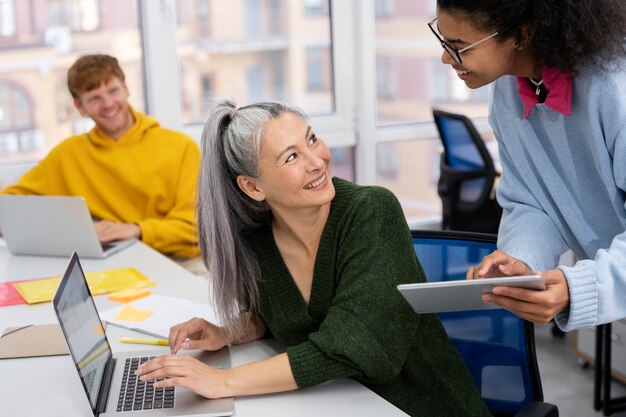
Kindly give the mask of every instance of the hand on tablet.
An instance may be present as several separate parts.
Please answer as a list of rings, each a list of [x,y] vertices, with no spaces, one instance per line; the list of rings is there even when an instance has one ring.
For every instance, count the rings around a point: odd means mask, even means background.
[[[484,258],[480,264],[475,267],[469,268],[466,274],[466,279],[475,279],[496,277],[509,276],[531,275],[533,273],[526,264],[500,250],[497,250]]]
[[[560,270],[551,270],[543,272],[533,272],[541,276],[546,287],[545,291],[539,291],[510,287],[494,287],[492,294],[485,294],[482,298],[483,302],[498,305],[510,311],[521,318],[540,324],[546,324],[569,305],[569,293],[566,278]],[[476,279],[505,276],[529,275],[533,273],[526,264],[500,250],[497,250],[484,258],[478,266],[469,268],[466,275],[466,279]]]
[[[538,324],[545,324],[551,321],[554,317],[568,306],[569,302],[569,293],[567,284],[564,274],[559,270],[552,270],[543,272],[534,272],[541,276],[547,289],[543,291],[536,291],[510,287],[494,287],[492,294],[485,294],[482,298],[484,302],[495,304],[500,306],[510,311],[520,317]]]

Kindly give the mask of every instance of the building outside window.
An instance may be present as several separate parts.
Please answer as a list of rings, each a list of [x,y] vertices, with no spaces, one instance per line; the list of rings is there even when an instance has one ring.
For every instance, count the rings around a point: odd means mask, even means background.
[[[74,108],[71,96],[66,86],[67,69],[80,55],[97,52],[108,53],[118,58],[127,78],[131,103],[138,111],[145,111],[144,96],[143,52],[139,30],[138,2],[130,0],[46,0],[30,1],[0,0],[0,23],[4,31],[8,10],[12,11],[14,24],[11,37],[0,39],[0,78],[0,165],[40,159],[61,140],[92,127],[93,123],[80,117]]]
[[[0,36],[5,37],[14,36],[16,29],[14,8],[13,1],[15,0],[2,0],[0,3]]]
[[[183,123],[190,126],[204,123],[208,103],[203,95],[202,74],[211,74],[212,101],[233,98],[243,104],[261,100],[281,100],[301,108],[310,115],[333,113],[334,93],[331,80],[333,61],[331,55],[331,26],[328,0],[251,0],[209,1],[199,7],[201,0],[177,0],[178,21],[177,32],[177,51],[181,69],[181,95],[187,103],[202,103],[202,105],[189,105],[183,108]],[[211,30],[208,36],[194,29],[198,7],[204,8]],[[312,16],[307,11],[316,10]]]
[[[74,31],[82,31],[87,32],[99,29],[100,23],[100,13],[99,9],[100,3],[98,0],[48,0],[48,10],[49,24],[52,26],[63,26],[71,28]]]
[[[304,5],[305,15],[313,17],[314,16],[324,16],[328,14],[329,8],[328,0],[304,0]]]

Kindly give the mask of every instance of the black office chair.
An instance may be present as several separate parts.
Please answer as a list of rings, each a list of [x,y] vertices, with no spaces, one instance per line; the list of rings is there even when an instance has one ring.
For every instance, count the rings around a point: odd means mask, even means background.
[[[492,158],[479,134],[470,119],[462,115],[433,109],[433,115],[444,149],[441,159],[438,193],[442,201],[443,217],[442,229],[447,230],[455,230],[488,233],[497,233],[502,211],[492,192],[497,175]]]
[[[543,402],[543,395],[536,357],[533,324],[522,319],[503,309],[493,309],[461,312],[442,313],[438,315],[448,335],[463,358],[474,379],[489,410],[494,416],[539,417],[559,417],[558,408],[554,405]],[[464,279],[468,267],[478,264],[483,257],[491,253],[496,247],[496,235],[453,231],[412,231],[414,248],[426,275],[427,281],[447,281]]]

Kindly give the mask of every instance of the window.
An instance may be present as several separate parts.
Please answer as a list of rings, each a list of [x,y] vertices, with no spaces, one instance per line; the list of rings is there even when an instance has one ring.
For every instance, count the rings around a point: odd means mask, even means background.
[[[419,140],[383,143],[378,145],[379,168],[378,173],[378,184],[393,191],[399,199],[409,223],[419,219],[435,217],[441,215],[441,202],[437,192],[437,184],[439,176],[439,156],[440,142],[438,138],[426,139]]]
[[[25,89],[17,83],[5,81],[0,81],[0,155],[20,151],[28,151],[39,148],[44,144],[40,132],[34,129],[33,110],[33,104]]]
[[[354,147],[330,147],[331,155],[331,174],[334,176],[345,179],[353,182],[355,177],[354,172]]]
[[[307,0],[253,0],[207,1],[211,32],[209,36],[202,36],[188,29],[192,17],[197,15],[198,0],[177,0],[177,9],[179,15],[176,44],[180,69],[182,91],[180,97],[189,102],[197,102],[206,98],[199,95],[204,90],[201,74],[211,74],[211,92],[212,102],[231,97],[243,104],[261,100],[280,100],[299,107],[311,116],[333,113],[334,109],[334,93],[332,79],[331,37],[330,16],[328,11],[313,18],[293,11],[320,5],[322,11],[329,6],[327,0],[315,2]],[[182,108],[182,119],[186,125],[204,124],[207,107],[190,105]]]
[[[377,97],[381,99],[394,99],[396,94],[395,77],[393,76],[393,72],[392,60],[384,56],[376,56],[376,69],[377,67],[376,75]]]
[[[197,14],[198,32],[199,36],[204,37],[208,37],[210,34],[210,27],[211,29],[210,20],[210,9],[209,0],[198,0],[197,7]]]
[[[33,124],[32,105],[32,100],[27,95],[24,88],[15,83],[4,81],[0,81],[0,131],[22,130],[32,128]]]
[[[0,3],[0,36],[7,37],[15,35],[16,31],[15,13],[14,9],[13,0],[2,0]]]
[[[307,66],[307,88],[309,92],[321,91],[323,88],[323,71],[322,52],[321,48],[316,47],[307,48],[306,54]]]
[[[126,81],[131,93],[130,102],[138,111],[146,111],[143,101],[144,93],[143,53],[139,29],[137,1],[124,0],[84,0],[14,1],[0,0],[1,21],[4,22],[7,4],[13,4],[17,22],[32,22],[21,27],[18,23],[15,37],[3,39],[4,48],[0,49],[0,62],[12,64],[0,66],[0,165],[13,161],[40,159],[60,141],[74,134],[83,132],[93,126],[93,122],[82,118],[74,108],[73,101],[66,85],[67,69],[80,55],[99,52],[110,54],[118,58],[126,76]],[[98,37],[89,31],[98,29]]]
[[[203,106],[207,106],[214,101],[213,81],[211,75],[202,75],[202,102]]]
[[[419,218],[441,216],[441,205],[437,190],[437,182],[439,175],[439,157],[440,141],[432,119],[432,105],[465,114],[470,117],[485,117],[488,111],[487,104],[489,86],[476,90],[470,90],[450,67],[441,63],[442,48],[425,25],[434,17],[437,1],[391,0],[370,0],[374,19],[375,45],[374,57],[376,64],[374,79],[377,89],[372,110],[375,114],[376,122],[371,132],[359,132],[360,136],[367,135],[373,138],[372,151],[376,156],[369,164],[377,163],[375,182],[390,189],[397,195],[410,222]]]
[[[277,36],[283,34],[283,25],[284,21],[283,14],[283,9],[281,5],[281,0],[271,0],[270,3],[269,15],[269,19],[270,35]]]
[[[328,14],[328,0],[304,0],[304,7],[305,15],[310,17],[319,16],[323,16]]]
[[[99,0],[48,0],[48,17],[50,26],[63,26],[71,28],[74,31],[82,31],[87,32],[99,29],[100,24],[99,5]]]
[[[58,79],[55,87],[56,105],[56,110],[57,122],[62,123],[78,119],[81,117],[78,111],[75,107],[73,97],[69,94],[67,84],[67,75],[64,73],[58,75]]]
[[[281,51],[277,51],[269,55],[271,56],[270,63],[272,78],[272,85],[270,93],[270,96],[282,101],[288,101],[288,90],[285,81],[285,76],[284,71],[285,65],[285,54]]]
[[[263,68],[259,66],[255,66],[250,68],[246,71],[247,89],[247,102],[251,103],[263,100],[264,99],[263,88],[264,83],[263,80]]]
[[[394,4],[394,0],[375,0],[375,14],[376,18],[392,18],[395,12]]]
[[[260,0],[245,0],[245,7],[244,14],[245,18],[244,25],[246,29],[246,36],[249,38],[257,38],[262,36],[262,17]]]

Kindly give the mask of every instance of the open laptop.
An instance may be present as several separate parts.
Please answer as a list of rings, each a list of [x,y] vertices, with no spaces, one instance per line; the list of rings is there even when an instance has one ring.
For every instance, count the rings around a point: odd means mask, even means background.
[[[0,230],[10,251],[17,255],[56,256],[70,256],[74,251],[84,258],[104,258],[134,243],[135,239],[119,241],[102,244],[99,240],[95,231],[94,225],[85,201],[83,197],[63,196],[0,195]]]
[[[78,256],[74,252],[53,300],[53,304],[71,356],[92,409],[93,415],[103,417],[115,415],[133,416],[228,416],[234,413],[234,403],[232,398],[211,400],[200,396],[184,388],[153,388],[152,381],[142,382],[134,376],[134,369],[141,363],[155,356],[158,351],[129,352],[113,355],[84,275]],[[217,352],[203,352],[195,357],[214,367],[230,368],[230,355],[227,347]],[[127,376],[130,381],[122,381]]]

